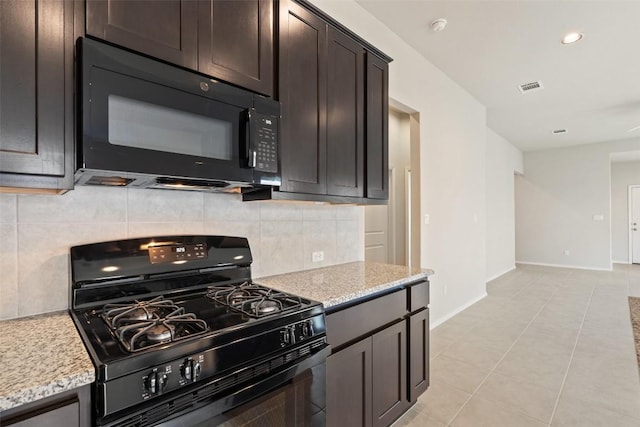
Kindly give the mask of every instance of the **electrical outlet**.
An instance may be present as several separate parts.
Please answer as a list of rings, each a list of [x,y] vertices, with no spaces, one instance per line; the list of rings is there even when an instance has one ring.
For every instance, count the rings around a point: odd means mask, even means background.
[[[322,262],[324,259],[324,252],[322,251],[314,251],[316,252],[312,252],[312,262]]]
[[[424,223],[425,225],[429,225],[430,223],[430,214],[424,214]]]
[[[570,251],[567,249],[564,250],[564,255],[568,256],[570,255]]]
[[[442,288],[443,292],[443,296],[446,296],[447,294],[447,286],[445,283]]]

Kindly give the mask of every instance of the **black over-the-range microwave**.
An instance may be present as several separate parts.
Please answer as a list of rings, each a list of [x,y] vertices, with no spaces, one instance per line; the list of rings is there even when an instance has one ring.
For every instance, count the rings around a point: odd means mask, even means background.
[[[274,100],[208,77],[91,39],[82,38],[77,41],[77,164],[75,179],[77,185],[98,185],[238,192],[261,186],[280,186],[279,138],[280,104]]]

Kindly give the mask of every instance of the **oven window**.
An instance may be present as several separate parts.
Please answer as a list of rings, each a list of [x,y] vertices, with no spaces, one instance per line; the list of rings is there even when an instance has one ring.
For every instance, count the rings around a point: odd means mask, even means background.
[[[233,129],[230,122],[140,101],[116,95],[110,94],[108,98],[108,128],[109,142],[115,145],[189,155],[224,160],[232,160]]]

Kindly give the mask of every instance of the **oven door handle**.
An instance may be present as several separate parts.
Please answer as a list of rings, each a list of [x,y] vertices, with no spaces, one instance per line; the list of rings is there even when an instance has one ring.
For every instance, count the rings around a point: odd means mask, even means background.
[[[298,363],[284,370],[278,372],[255,383],[247,386],[193,411],[181,415],[175,418],[159,424],[156,427],[184,427],[197,425],[209,421],[213,418],[227,411],[250,401],[265,394],[270,391],[275,389],[308,369],[312,368],[325,362],[327,357],[331,354],[331,348],[327,343],[321,350],[309,355]]]

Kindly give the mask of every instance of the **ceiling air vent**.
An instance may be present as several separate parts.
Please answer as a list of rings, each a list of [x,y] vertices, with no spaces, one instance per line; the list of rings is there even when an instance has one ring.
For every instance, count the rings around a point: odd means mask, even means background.
[[[552,134],[556,135],[560,134],[564,134],[568,132],[567,129],[557,129],[552,131]]]
[[[542,82],[540,81],[535,81],[533,82],[526,83],[518,86],[519,90],[523,93],[525,93],[533,91],[540,90],[544,88]]]

